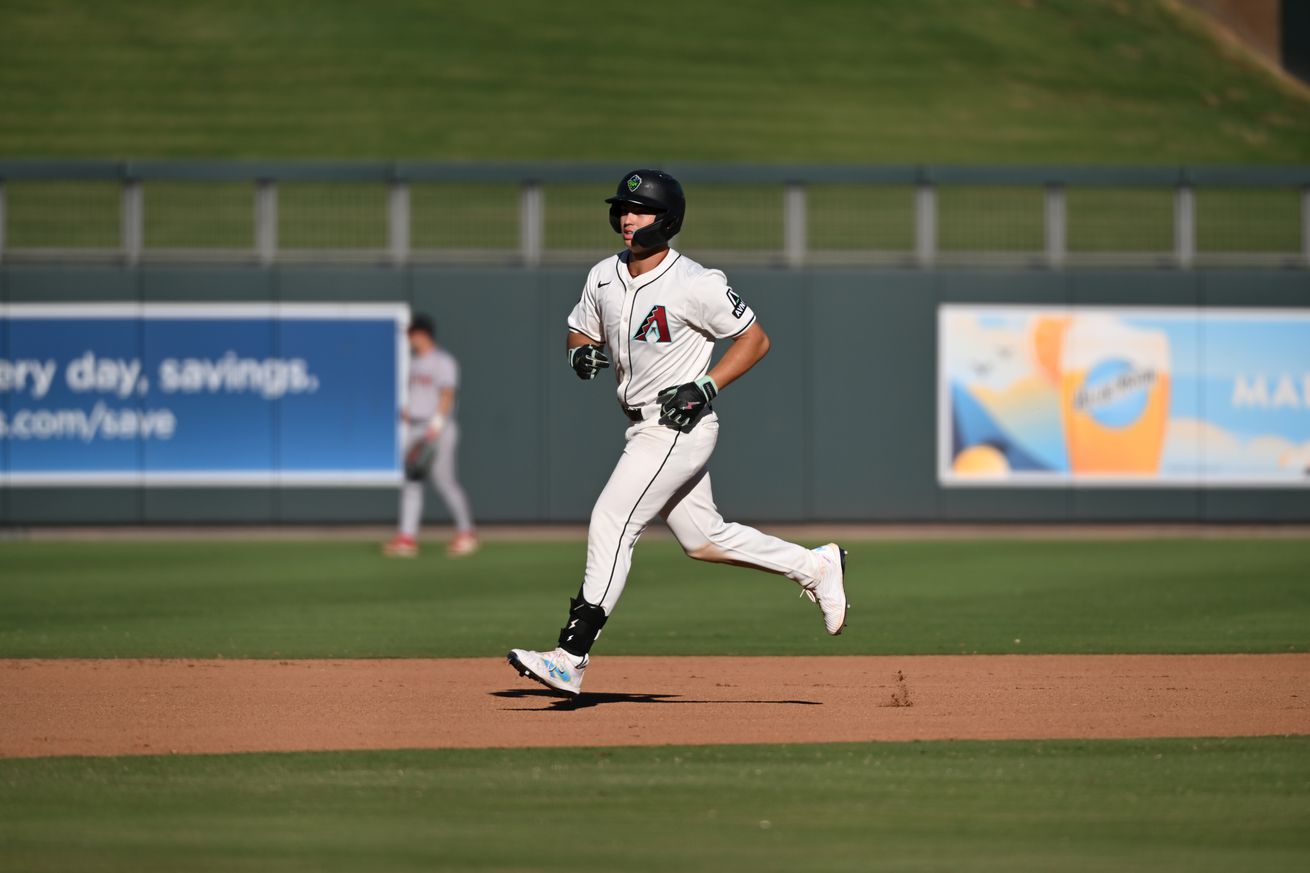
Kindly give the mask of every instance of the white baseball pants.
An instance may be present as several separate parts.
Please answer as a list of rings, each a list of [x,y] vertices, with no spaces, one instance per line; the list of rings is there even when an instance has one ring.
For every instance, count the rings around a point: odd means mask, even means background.
[[[436,439],[436,449],[430,479],[451,513],[458,532],[469,532],[473,530],[473,523],[466,494],[458,481],[456,473],[456,461],[459,433],[456,421],[447,421]],[[401,534],[415,538],[419,527],[424,501],[424,482],[405,481],[402,487],[400,504]],[[410,424],[407,431],[407,446],[422,438],[426,431],[426,424]]]
[[[594,507],[590,520],[586,573],[582,593],[584,601],[601,606],[607,614],[611,614],[626,584],[633,548],[646,527],[657,516],[663,517],[686,553],[696,559],[750,567],[783,575],[803,585],[816,579],[822,571],[821,559],[811,550],[739,524],[725,522],[714,503],[707,465],[717,441],[719,422],[711,411],[687,434],[662,425],[654,417],[635,424],[627,430],[625,449]]]

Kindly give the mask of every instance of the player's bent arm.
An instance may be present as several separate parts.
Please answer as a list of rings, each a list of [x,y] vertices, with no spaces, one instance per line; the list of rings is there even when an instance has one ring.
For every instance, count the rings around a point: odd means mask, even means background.
[[[574,329],[570,328],[567,338],[567,352],[569,365],[582,380],[592,379],[600,369],[608,368],[611,364],[603,344]]]
[[[770,339],[757,321],[733,340],[732,344],[708,374],[720,391],[747,372],[767,354],[771,345]]]
[[[584,345],[593,344],[600,344],[600,342],[589,337],[582,333],[570,328],[567,335],[567,349],[570,350]]]

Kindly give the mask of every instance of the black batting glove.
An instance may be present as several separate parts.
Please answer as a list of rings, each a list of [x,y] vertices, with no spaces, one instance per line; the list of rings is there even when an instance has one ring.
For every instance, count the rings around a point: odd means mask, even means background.
[[[574,369],[580,379],[589,380],[593,378],[599,370],[610,366],[610,360],[602,345],[586,344],[568,350],[569,365]]]
[[[706,375],[692,382],[666,389],[659,394],[657,398],[661,405],[661,414],[660,422],[680,430],[690,429],[704,412],[718,392],[717,387],[712,378]]]

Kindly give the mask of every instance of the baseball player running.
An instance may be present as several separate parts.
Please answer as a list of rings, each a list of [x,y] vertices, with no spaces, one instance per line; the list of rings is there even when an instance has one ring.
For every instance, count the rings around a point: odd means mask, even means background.
[[[635,542],[656,516],[662,516],[689,557],[754,568],[790,577],[821,610],[827,632],[834,635],[843,630],[848,606],[844,589],[845,552],[835,542],[810,550],[743,525],[725,522],[715,506],[707,465],[718,438],[718,421],[711,404],[717,394],[753,367],[768,352],[770,341],[750,308],[727,283],[723,272],[706,268],[668,246],[683,224],[686,203],[680,183],[662,171],[641,169],[625,175],[610,203],[610,224],[623,238],[625,249],[591,268],[579,301],[568,318],[568,362],[583,380],[614,364],[619,404],[630,421],[624,450],[591,515],[584,581],[552,652],[512,649],[507,660],[518,672],[568,696],[579,694],[591,648],[624,592]],[[716,339],[732,343],[717,364],[709,368]]]
[[[407,333],[412,355],[410,366],[406,409],[402,413],[406,426],[405,482],[402,486],[400,504],[400,529],[397,535],[383,546],[384,555],[414,558],[418,550],[416,539],[424,502],[424,481],[430,477],[454,518],[457,533],[447,547],[447,554],[463,557],[476,551],[478,544],[466,496],[456,477],[456,454],[459,432],[454,415],[458,385],[458,364],[450,353],[436,345],[434,321],[428,316],[419,312],[413,316]]]

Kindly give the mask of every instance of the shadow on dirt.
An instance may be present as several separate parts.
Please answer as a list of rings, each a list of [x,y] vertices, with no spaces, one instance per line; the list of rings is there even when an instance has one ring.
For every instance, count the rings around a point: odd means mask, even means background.
[[[510,709],[525,711],[573,711],[608,704],[624,703],[635,704],[683,704],[706,705],[741,704],[822,706],[820,701],[795,700],[686,700],[675,694],[603,692],[599,693],[584,693],[572,698],[563,698],[551,691],[544,689],[515,689],[491,692],[491,696],[510,699],[538,699],[551,701],[550,707],[515,707]]]

